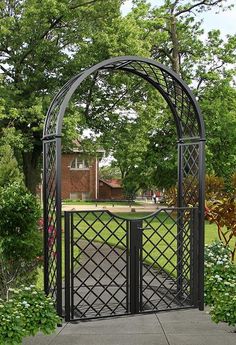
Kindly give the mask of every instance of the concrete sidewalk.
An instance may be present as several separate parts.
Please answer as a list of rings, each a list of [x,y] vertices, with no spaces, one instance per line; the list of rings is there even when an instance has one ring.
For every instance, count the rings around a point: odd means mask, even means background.
[[[113,213],[116,213],[143,212],[153,213],[162,208],[166,208],[166,206],[160,206],[162,205],[148,203],[141,206],[134,205],[128,206],[130,205],[113,205],[115,206],[98,203],[98,205],[94,204],[90,205],[83,205],[75,204],[67,205],[63,204],[62,206],[62,210],[65,211],[103,211],[108,210]]]
[[[22,343],[25,345],[236,345],[236,335],[234,327],[229,327],[225,324],[216,325],[210,319],[209,315],[205,312],[201,312],[196,310],[186,310],[165,312],[161,312],[157,314],[151,314],[131,316],[75,323],[65,324],[60,328],[58,328],[56,333],[50,336],[38,335],[36,337],[27,339]]]

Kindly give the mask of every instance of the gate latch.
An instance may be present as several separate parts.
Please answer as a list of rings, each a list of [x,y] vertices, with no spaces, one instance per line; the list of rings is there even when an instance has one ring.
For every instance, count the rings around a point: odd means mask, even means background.
[[[143,227],[145,228],[139,227],[138,226],[138,230],[153,230],[153,228],[149,227]]]

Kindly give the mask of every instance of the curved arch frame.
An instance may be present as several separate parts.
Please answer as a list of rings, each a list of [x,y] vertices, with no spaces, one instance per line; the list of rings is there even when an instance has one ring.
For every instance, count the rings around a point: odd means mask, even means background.
[[[151,59],[132,56],[122,56],[105,60],[81,72],[69,80],[61,89],[54,98],[48,110],[44,126],[43,141],[44,171],[43,175],[44,223],[44,257],[45,263],[44,276],[45,292],[52,295],[56,300],[58,314],[62,316],[62,301],[61,234],[61,138],[64,115],[69,102],[74,93],[86,79],[95,73],[106,70],[113,71],[119,70],[134,74],[145,80],[158,90],[167,103],[173,115],[177,131],[178,159],[178,208],[191,204],[198,207],[198,223],[199,231],[198,235],[199,245],[199,265],[198,287],[200,292],[199,297],[199,307],[203,310],[203,261],[204,239],[204,190],[205,134],[204,123],[199,106],[193,94],[185,82],[175,73],[163,65]]]

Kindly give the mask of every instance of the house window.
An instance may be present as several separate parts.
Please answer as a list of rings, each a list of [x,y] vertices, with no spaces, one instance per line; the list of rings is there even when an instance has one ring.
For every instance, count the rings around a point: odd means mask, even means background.
[[[71,192],[70,195],[70,199],[73,200],[80,200],[81,198],[81,193],[75,192]]]
[[[90,195],[90,193],[88,192],[71,192],[70,195],[70,199],[73,200],[88,200]]]
[[[82,200],[88,200],[89,198],[89,192],[82,192]]]
[[[75,157],[72,161],[70,165],[70,169],[73,170],[87,170],[89,169],[89,165],[87,160],[85,159],[80,158],[82,157]]]

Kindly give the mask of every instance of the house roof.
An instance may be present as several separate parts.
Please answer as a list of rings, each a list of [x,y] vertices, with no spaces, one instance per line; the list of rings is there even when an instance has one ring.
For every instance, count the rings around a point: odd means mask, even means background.
[[[112,188],[122,188],[121,181],[120,179],[111,179],[107,180],[101,179],[99,180],[106,184]]]

